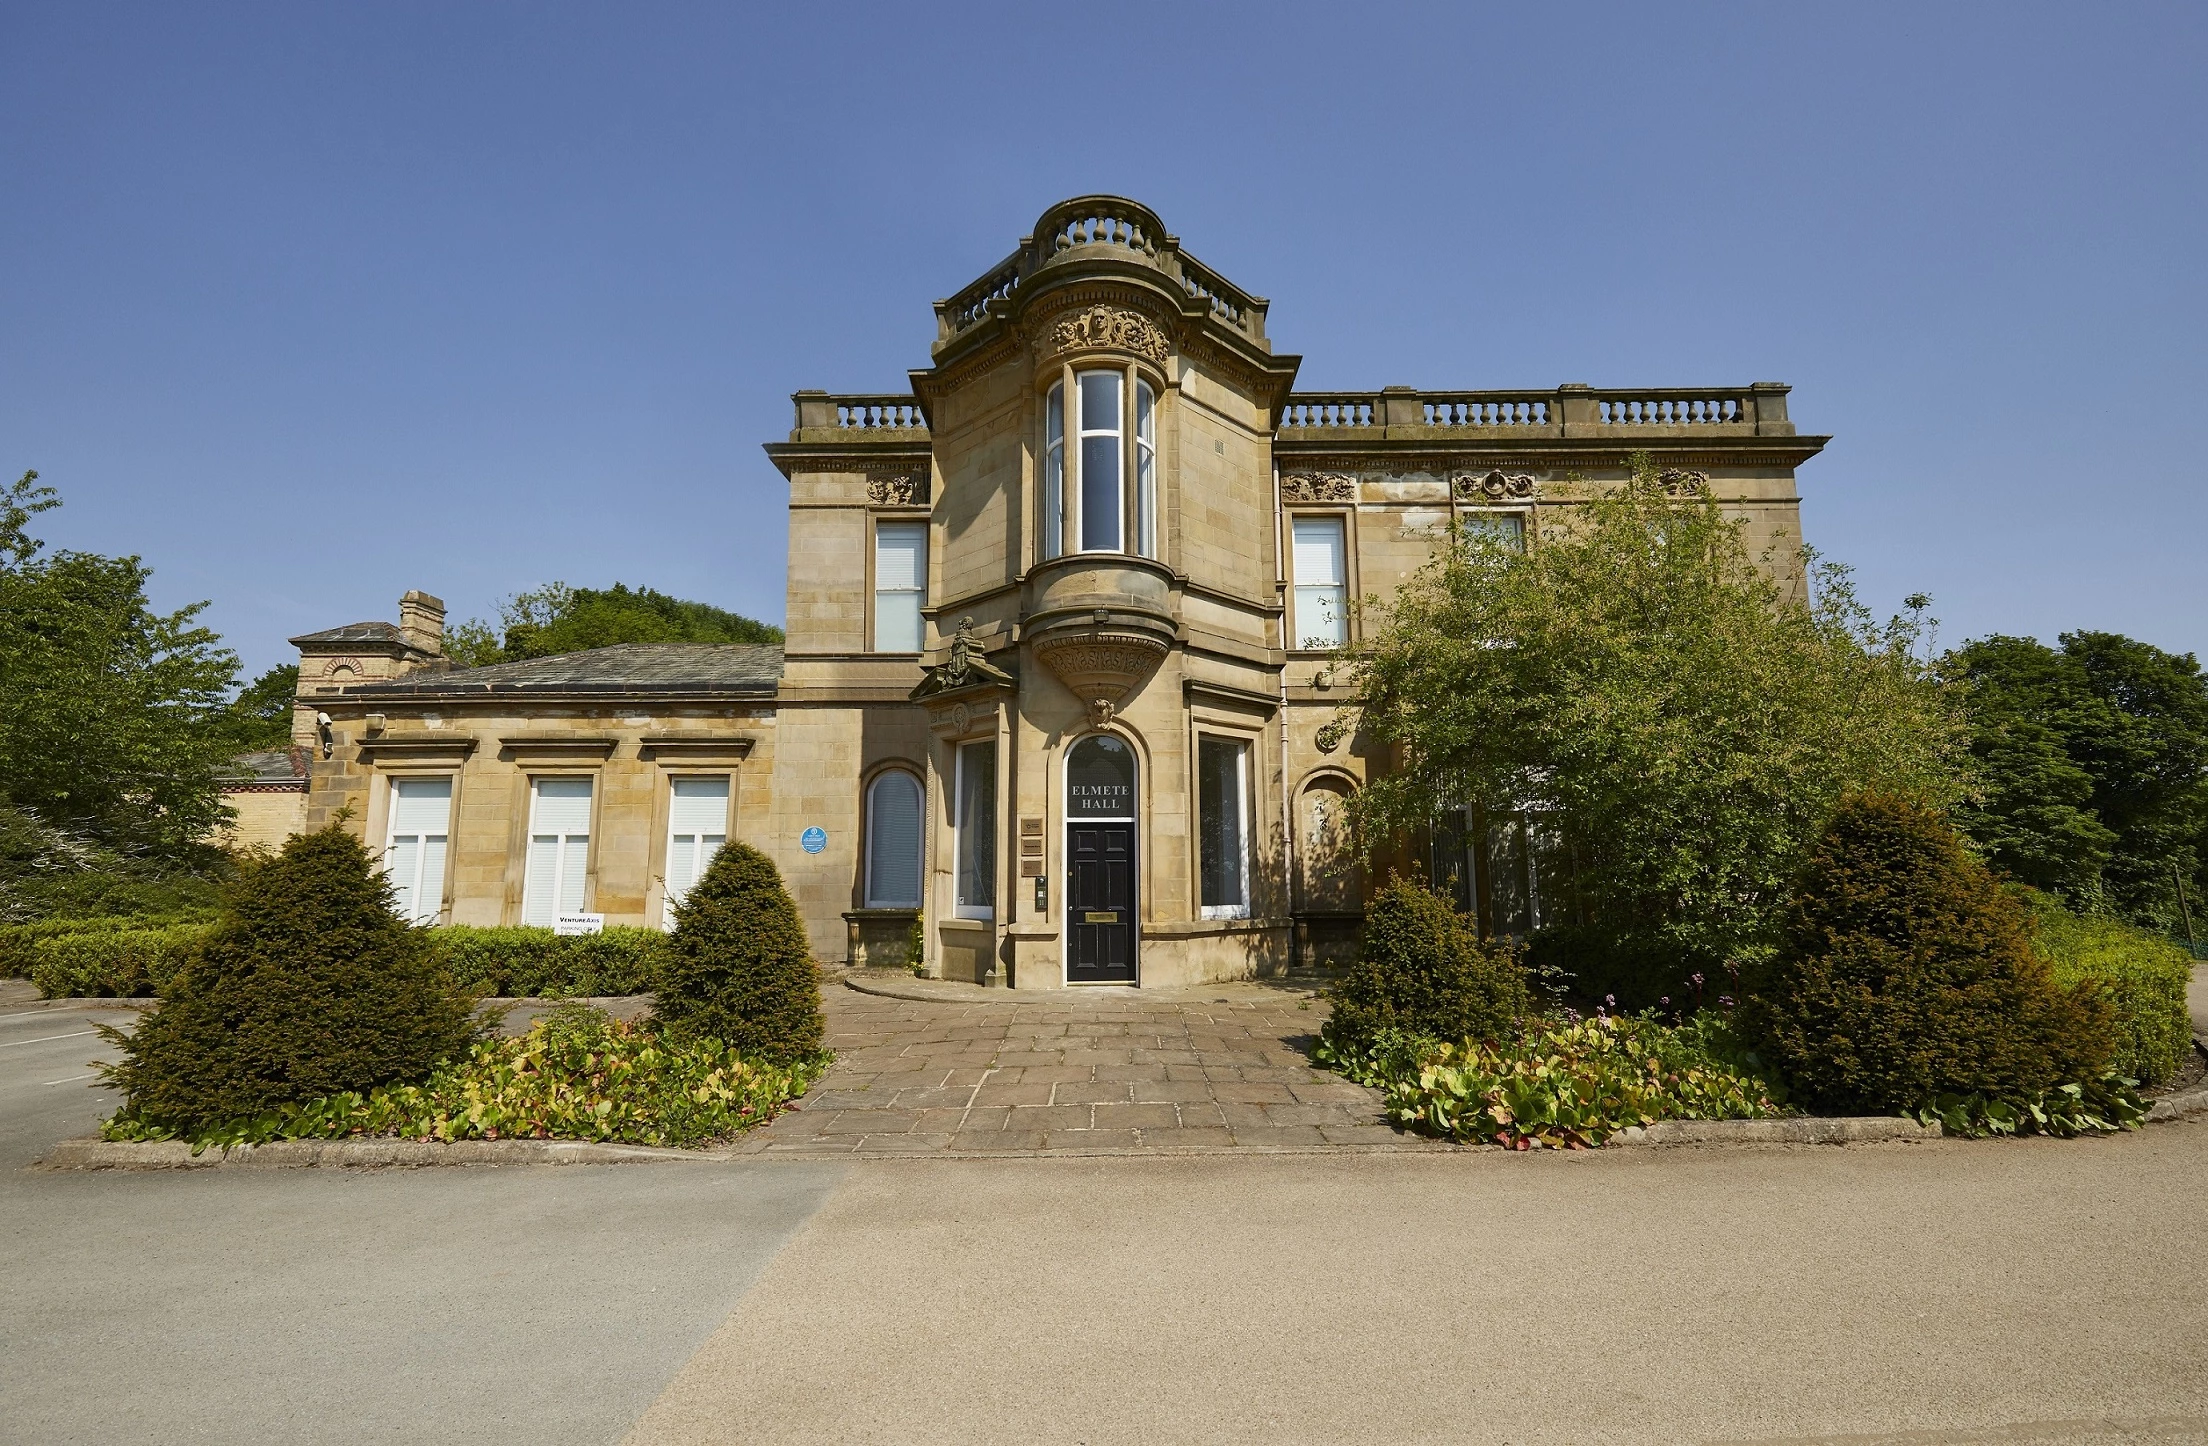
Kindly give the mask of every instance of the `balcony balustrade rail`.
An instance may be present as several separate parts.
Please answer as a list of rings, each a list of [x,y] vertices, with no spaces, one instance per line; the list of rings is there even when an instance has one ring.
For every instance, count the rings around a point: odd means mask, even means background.
[[[940,346],[976,326],[1026,278],[1060,258],[1074,254],[1115,256],[1157,269],[1186,296],[1204,305],[1216,321],[1254,340],[1263,341],[1267,301],[1248,294],[1180,249],[1179,242],[1146,207],[1120,198],[1091,196],[1062,203],[1047,211],[1016,252],[949,299],[936,303]]]
[[[1392,388],[1369,392],[1296,392],[1288,397],[1281,422],[1282,429],[1432,428],[1564,436],[1642,428],[1684,429],[1727,428],[1738,434],[1791,435],[1794,430],[1787,416],[1787,388],[1774,382],[1736,388],[1602,389],[1571,385],[1547,391],[1481,391],[1447,392]]]

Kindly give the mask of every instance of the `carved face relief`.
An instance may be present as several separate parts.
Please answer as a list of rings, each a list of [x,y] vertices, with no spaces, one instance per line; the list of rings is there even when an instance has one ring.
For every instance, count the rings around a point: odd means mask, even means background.
[[[1098,304],[1058,319],[1045,335],[1042,348],[1045,356],[1078,349],[1108,349],[1134,353],[1162,366],[1167,361],[1171,348],[1166,335],[1148,318],[1132,310]]]

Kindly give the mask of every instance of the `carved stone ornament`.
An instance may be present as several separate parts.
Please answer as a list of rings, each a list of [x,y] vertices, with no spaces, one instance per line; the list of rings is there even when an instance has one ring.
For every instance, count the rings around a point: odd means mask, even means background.
[[[1495,500],[1532,498],[1536,485],[1535,478],[1528,474],[1507,474],[1498,468],[1482,474],[1460,474],[1453,480],[1454,493],[1461,498],[1477,498]]]
[[[1084,699],[1093,717],[1109,718],[1118,705],[1153,671],[1169,650],[1165,639],[1133,631],[1045,635],[1033,645],[1037,658],[1057,674],[1077,698]]]
[[[1693,495],[1704,495],[1709,491],[1710,479],[1705,472],[1680,469],[1665,469],[1659,475],[1658,481],[1668,496]]]
[[[1059,319],[1050,328],[1043,343],[1046,355],[1077,349],[1110,349],[1134,353],[1162,366],[1168,359],[1171,345],[1163,332],[1149,319],[1136,311],[1097,304]]]
[[[1015,681],[1009,674],[987,662],[983,645],[974,635],[972,617],[961,617],[944,663],[926,669],[921,682],[909,696],[915,700],[984,685],[1012,686]]]
[[[949,715],[950,726],[953,732],[963,734],[970,727],[973,715],[967,703],[960,701],[951,708]]]
[[[872,474],[868,478],[868,493],[870,504],[883,506],[905,506],[925,504],[928,500],[925,474],[918,472]]]
[[[1353,502],[1357,495],[1357,481],[1352,477],[1337,473],[1297,473],[1284,475],[1282,479],[1282,492],[1285,500],[1297,502]]]

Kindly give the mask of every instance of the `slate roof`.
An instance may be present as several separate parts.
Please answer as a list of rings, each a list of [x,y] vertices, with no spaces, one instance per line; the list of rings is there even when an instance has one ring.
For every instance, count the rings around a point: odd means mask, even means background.
[[[521,695],[602,695],[700,694],[769,696],[779,687],[784,650],[777,645],[626,644],[544,658],[463,670],[415,673],[403,678],[345,688],[344,696],[363,698],[401,698]]]
[[[290,638],[292,645],[370,643],[403,646],[415,651],[421,651],[405,637],[398,625],[382,621],[365,621]]]
[[[225,785],[246,784],[297,783],[303,786],[307,770],[304,750],[295,747],[287,750],[259,751],[232,756],[218,771]]]

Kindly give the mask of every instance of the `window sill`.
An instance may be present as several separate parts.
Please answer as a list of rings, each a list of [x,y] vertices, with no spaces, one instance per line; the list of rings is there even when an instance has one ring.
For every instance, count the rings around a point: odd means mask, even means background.
[[[955,918],[939,921],[939,927],[945,930],[958,931],[986,932],[994,928],[993,917],[960,916]]]

